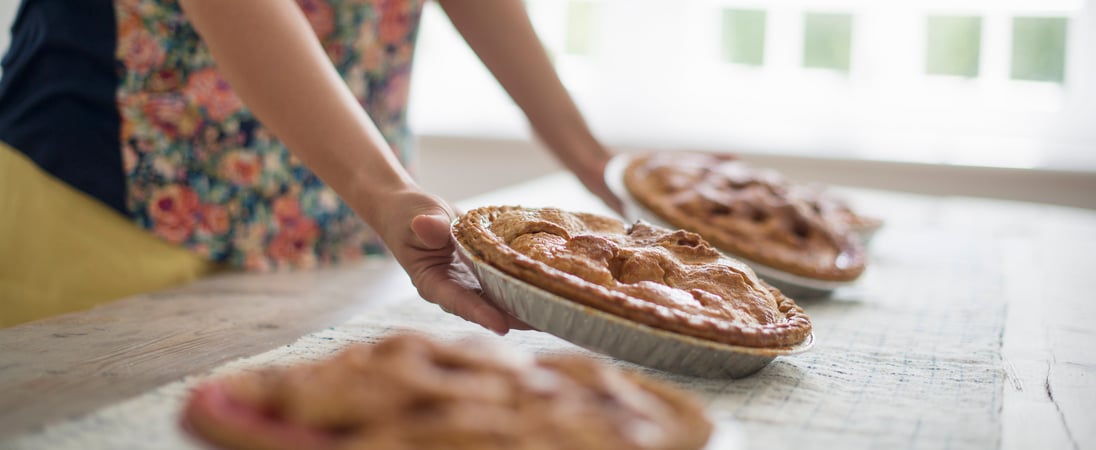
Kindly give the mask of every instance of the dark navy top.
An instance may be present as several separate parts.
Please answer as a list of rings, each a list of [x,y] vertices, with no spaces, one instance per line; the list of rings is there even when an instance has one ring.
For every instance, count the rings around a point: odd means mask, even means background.
[[[0,81],[0,140],[26,155],[45,171],[125,214],[125,181],[120,151],[120,122],[116,102],[116,91],[119,83],[115,60],[116,36],[115,15],[112,0],[24,0],[17,13],[11,32],[11,46],[2,61],[3,75]]]

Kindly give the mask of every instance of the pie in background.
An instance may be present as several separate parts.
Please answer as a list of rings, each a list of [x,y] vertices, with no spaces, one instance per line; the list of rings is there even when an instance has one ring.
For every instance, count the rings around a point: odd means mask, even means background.
[[[374,345],[358,344],[345,349],[329,360],[243,373],[208,382],[194,389],[184,412],[183,427],[206,442],[228,449],[299,450],[505,450],[625,449],[640,450],[697,450],[705,445],[713,428],[697,403],[683,393],[642,376],[613,369],[581,355],[536,357],[479,339],[445,344],[416,335],[394,335]]]
[[[624,170],[624,184],[630,195],[644,207],[673,226],[696,232],[729,254],[785,272],[810,279],[842,282],[856,280],[865,269],[866,255],[860,233],[866,234],[882,225],[878,220],[858,215],[842,200],[817,186],[791,183],[775,171],[754,168],[732,155],[711,153],[664,152],[635,156]]]
[[[514,206],[476,208],[454,222],[453,231],[458,243],[476,257],[510,276],[574,302],[653,328],[724,344],[762,348],[786,348],[802,343],[811,335],[810,319],[795,302],[759,279],[749,267],[738,261],[725,257],[697,234],[682,230],[669,230],[642,222],[628,225],[616,219],[587,213],[572,213],[553,208],[525,208]]]

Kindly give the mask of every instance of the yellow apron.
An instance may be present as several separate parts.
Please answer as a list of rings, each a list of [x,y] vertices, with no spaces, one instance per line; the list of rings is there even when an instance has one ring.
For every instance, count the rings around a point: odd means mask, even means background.
[[[159,239],[93,198],[72,188],[43,171],[21,153],[0,142],[0,328],[66,312],[74,311],[135,294],[161,289],[194,280],[217,269],[219,265],[206,260],[184,248],[174,246]]]

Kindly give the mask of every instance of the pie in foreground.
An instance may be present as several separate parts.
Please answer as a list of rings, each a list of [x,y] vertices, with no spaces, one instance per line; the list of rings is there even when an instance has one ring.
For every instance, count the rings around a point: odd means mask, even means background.
[[[395,335],[374,345],[356,344],[325,361],[237,374],[201,385],[192,392],[183,416],[184,427],[197,437],[222,448],[276,450],[524,450],[615,449],[638,450],[698,450],[706,444],[713,428],[697,403],[683,393],[642,376],[606,367],[587,357],[575,355],[533,356],[481,340],[441,343],[416,335]]]
[[[551,208],[540,209],[504,206],[479,208],[470,211],[455,222],[453,232],[459,244],[475,256],[506,274],[571,301],[653,328],[724,344],[762,348],[787,348],[803,342],[811,335],[810,319],[793,301],[762,281],[743,263],[723,256],[697,234],[682,230],[673,231],[641,222],[629,226],[616,219],[587,213],[573,213]]]
[[[696,232],[729,254],[802,277],[826,281],[852,281],[859,277],[865,268],[866,255],[858,232],[869,232],[880,226],[880,221],[856,214],[840,199],[814,186],[789,182],[775,171],[753,168],[732,155],[712,153],[664,152],[643,155],[633,158],[624,171],[624,182],[629,194],[644,207],[673,226]]]

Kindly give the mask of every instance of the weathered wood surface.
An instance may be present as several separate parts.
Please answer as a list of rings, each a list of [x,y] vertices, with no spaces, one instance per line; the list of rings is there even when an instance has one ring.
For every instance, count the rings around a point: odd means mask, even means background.
[[[389,261],[373,261],[331,270],[263,275],[223,274],[177,289],[139,296],[58,317],[0,330],[0,436],[28,431],[63,418],[80,415],[194,373],[199,373],[234,359],[259,353],[294,341],[304,334],[343,322],[363,308],[401,295],[414,295],[414,289],[401,270]]]

